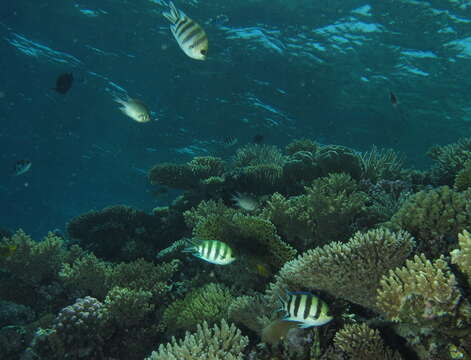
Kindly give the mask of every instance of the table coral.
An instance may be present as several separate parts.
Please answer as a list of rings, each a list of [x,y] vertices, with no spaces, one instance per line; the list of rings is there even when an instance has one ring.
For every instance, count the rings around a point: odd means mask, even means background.
[[[381,276],[390,270],[403,264],[412,251],[414,242],[410,235],[403,231],[395,233],[385,229],[377,229],[362,233],[357,233],[345,244],[334,242],[323,247],[309,250],[283,266],[269,292],[274,302],[287,291],[298,291],[306,288],[310,290],[320,289],[326,291],[335,296],[343,298],[371,309],[376,309],[375,297]]]
[[[214,325],[211,329],[206,322],[197,326],[197,331],[192,334],[187,332],[184,338],[178,341],[174,337],[170,343],[160,345],[158,350],[153,352],[146,360],[242,360],[246,359],[246,355],[244,354],[244,350],[248,344],[248,338],[242,335],[239,329],[232,324],[228,325],[223,319],[220,325]]]

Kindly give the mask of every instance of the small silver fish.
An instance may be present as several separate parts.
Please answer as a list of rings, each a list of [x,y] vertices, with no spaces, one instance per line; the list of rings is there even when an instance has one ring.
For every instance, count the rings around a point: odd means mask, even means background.
[[[320,326],[329,322],[334,318],[330,315],[328,305],[323,300],[312,294],[307,292],[292,292],[287,294],[287,299],[280,299],[282,306],[281,310],[286,311],[286,317],[282,320],[287,321],[299,322],[299,328],[306,328],[314,326]]]
[[[208,52],[208,39],[206,34],[202,27],[191,19],[180,10],[179,11],[171,1],[169,4],[169,11],[163,12],[163,16],[171,22],[170,29],[180,47],[188,57],[198,60],[205,60]]]
[[[191,246],[183,250],[183,252],[189,252],[196,257],[208,262],[218,265],[227,265],[231,263],[237,259],[233,255],[232,249],[225,243],[220,241],[212,240],[190,239]]]
[[[23,174],[30,170],[31,166],[32,166],[32,162],[28,160],[20,160],[16,162],[15,165],[13,173],[14,176],[18,176]]]
[[[123,113],[131,118],[136,121],[141,123],[145,123],[151,120],[149,111],[146,105],[140,100],[128,97],[126,100],[115,96],[114,101],[122,105],[120,109]]]

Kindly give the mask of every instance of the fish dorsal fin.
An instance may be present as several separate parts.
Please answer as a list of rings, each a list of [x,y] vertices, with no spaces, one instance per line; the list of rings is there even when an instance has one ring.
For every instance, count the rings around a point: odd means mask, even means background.
[[[169,5],[169,10],[171,11],[167,11],[163,12],[163,16],[172,23],[172,25],[176,23],[179,19],[185,16],[185,15],[182,11],[177,9],[173,3],[174,2],[170,2]]]

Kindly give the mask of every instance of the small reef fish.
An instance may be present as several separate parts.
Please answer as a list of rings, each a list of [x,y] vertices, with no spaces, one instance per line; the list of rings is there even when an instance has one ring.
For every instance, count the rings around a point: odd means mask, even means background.
[[[320,326],[330,322],[333,318],[329,313],[329,309],[327,304],[323,300],[312,294],[307,292],[292,292],[287,294],[287,300],[279,298],[282,304],[282,308],[280,310],[286,311],[286,316],[281,320],[288,321],[299,322],[299,328],[306,328],[314,326]]]
[[[73,82],[74,78],[72,73],[64,73],[60,75],[59,75],[56,80],[56,87],[52,89],[59,93],[64,95],[71,89]]]
[[[398,100],[396,95],[391,91],[390,92],[390,100],[391,104],[393,107],[397,107],[398,103]]]
[[[169,7],[170,11],[163,12],[163,16],[171,22],[170,29],[180,47],[188,57],[198,60],[206,60],[208,49],[208,41],[207,36],[202,27],[187,16],[180,10],[177,9],[171,1]]]
[[[146,105],[140,100],[128,97],[126,100],[115,96],[114,101],[122,105],[120,109],[124,114],[136,121],[140,123],[145,123],[150,121],[151,119],[149,111]]]
[[[14,167],[13,174],[14,176],[18,176],[23,174],[29,171],[32,165],[32,162],[28,160],[20,160],[16,162]]]
[[[238,139],[236,137],[232,136],[228,135],[230,136],[226,136],[223,140],[224,146],[227,148],[231,147],[237,144],[238,143]]]
[[[257,200],[253,197],[247,194],[241,193],[237,193],[231,197],[232,200],[236,206],[242,209],[250,212],[256,210],[259,206],[259,204]]]
[[[190,239],[191,246],[184,249],[183,252],[188,252],[198,258],[213,264],[220,265],[227,265],[231,263],[237,259],[233,255],[233,251],[230,246],[223,242],[215,240]]]
[[[9,245],[3,244],[5,245],[0,245],[0,257],[6,258],[11,256],[15,253],[17,249],[17,245]]]

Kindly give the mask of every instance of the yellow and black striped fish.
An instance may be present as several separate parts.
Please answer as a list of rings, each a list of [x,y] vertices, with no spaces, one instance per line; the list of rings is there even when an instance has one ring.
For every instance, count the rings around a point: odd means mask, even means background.
[[[177,9],[171,1],[169,4],[170,11],[163,12],[163,14],[171,23],[170,28],[181,49],[190,57],[197,60],[205,60],[208,52],[208,41],[207,36],[202,27],[187,16],[180,10]]]
[[[300,322],[299,327],[305,328],[324,325],[333,319],[329,312],[329,307],[323,300],[312,294],[307,292],[290,292],[288,295],[286,300],[280,299],[282,303],[282,307],[280,310],[286,311],[286,317],[282,320],[289,321]]]
[[[235,260],[232,249],[225,243],[220,241],[214,240],[210,240],[190,239],[191,246],[183,250],[185,252],[189,252],[196,257],[208,262],[219,265],[227,265],[231,263]]]

